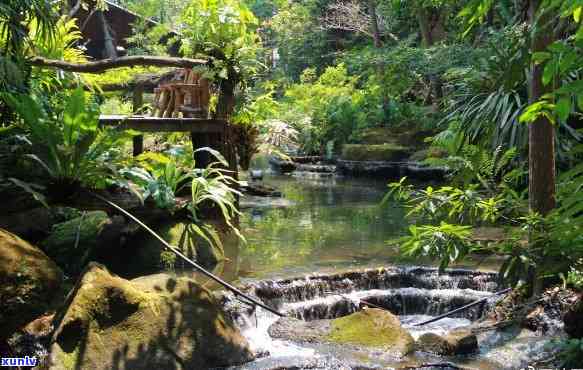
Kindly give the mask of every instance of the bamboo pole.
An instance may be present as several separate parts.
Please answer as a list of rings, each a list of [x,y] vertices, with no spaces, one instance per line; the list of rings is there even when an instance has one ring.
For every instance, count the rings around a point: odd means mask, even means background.
[[[508,293],[513,289],[509,288],[502,291],[497,292],[490,296],[484,298],[456,309],[426,321],[415,324],[412,326],[421,326],[438,321],[451,315],[465,310],[484,302],[490,298],[496,296]]]

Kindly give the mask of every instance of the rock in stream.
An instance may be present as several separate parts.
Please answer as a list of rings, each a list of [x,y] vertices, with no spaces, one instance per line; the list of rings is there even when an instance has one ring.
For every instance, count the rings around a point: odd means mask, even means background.
[[[414,342],[413,338],[406,330],[402,328],[399,319],[388,311],[377,309],[367,309],[347,316],[331,320],[317,320],[306,322],[291,318],[280,319],[269,328],[269,333],[273,338],[284,339],[295,341],[316,343],[321,342],[350,345],[358,347],[370,347],[381,348],[385,351],[393,353],[398,356],[402,356],[412,351]]]

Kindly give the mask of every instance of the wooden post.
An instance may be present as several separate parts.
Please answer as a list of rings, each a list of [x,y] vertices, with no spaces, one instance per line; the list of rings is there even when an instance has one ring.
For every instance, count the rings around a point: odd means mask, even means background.
[[[220,95],[218,105],[218,116],[226,121],[225,135],[222,139],[223,150],[222,152],[229,163],[230,169],[233,173],[232,176],[238,180],[237,151],[235,146],[234,133],[231,126],[230,119],[235,107],[235,83],[232,78],[231,80],[222,80]]]
[[[233,172],[231,175],[235,180],[239,180],[238,169],[237,152],[233,129],[231,126],[230,119],[234,111],[236,101],[235,100],[235,90],[236,84],[234,76],[230,76],[231,79],[222,81],[220,88],[220,92],[217,110],[217,115],[219,119],[224,119],[226,123],[225,132],[221,139],[222,149],[221,151],[225,157],[229,165],[229,170]],[[237,209],[239,209],[239,196],[235,194],[235,204]],[[235,216],[234,225],[239,226],[239,217]],[[233,185],[239,190],[237,184]]]
[[[210,133],[206,134],[194,133],[191,134],[191,139],[194,150],[204,147],[208,147],[218,151],[230,162],[228,155],[226,153],[228,147],[225,143],[225,137],[228,133],[228,126],[223,134]],[[201,89],[198,93],[191,96],[193,104],[198,104],[203,110],[201,114],[205,119],[208,114],[208,105],[210,98],[208,94],[208,82],[199,77],[198,83]],[[225,92],[224,83],[221,83],[216,118],[227,121],[230,113],[226,108],[224,96]],[[195,160],[197,167],[202,168],[206,167],[215,160],[208,152],[199,152],[195,154]],[[231,89],[231,95],[233,90]]]
[[[133,112],[137,114],[142,107],[143,105],[143,87],[140,86],[136,86],[133,92],[133,97],[132,101],[133,105]],[[136,156],[140,155],[143,151],[143,145],[144,135],[138,135],[133,137],[133,155]]]

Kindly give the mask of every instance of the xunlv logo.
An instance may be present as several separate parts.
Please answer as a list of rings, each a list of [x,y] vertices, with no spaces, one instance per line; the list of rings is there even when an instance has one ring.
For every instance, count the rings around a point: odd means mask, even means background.
[[[15,367],[13,366],[29,367],[33,367],[37,365],[37,359],[34,357],[25,356],[27,357],[15,358],[1,358],[0,361],[0,366],[5,367],[10,367],[8,366]]]

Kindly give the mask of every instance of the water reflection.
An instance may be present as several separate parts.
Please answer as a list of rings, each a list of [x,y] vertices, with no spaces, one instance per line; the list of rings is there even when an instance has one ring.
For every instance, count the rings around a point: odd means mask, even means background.
[[[281,201],[276,198],[274,207],[266,206],[266,198],[260,199],[249,197],[242,200],[244,212],[241,218],[241,229],[247,240],[247,244],[240,247],[240,275],[247,277],[264,278],[318,271],[327,271],[339,268],[346,268],[385,264],[394,261],[397,251],[387,246],[386,241],[402,234],[406,227],[403,210],[396,206],[380,208],[379,204],[386,189],[386,183],[337,178],[313,179],[280,176],[266,178],[265,183],[280,189],[285,199],[292,202],[286,206],[280,206]]]
[[[330,273],[358,268],[386,266],[393,264],[435,265],[435,261],[420,259],[406,259],[399,255],[396,240],[407,232],[408,222],[405,218],[405,211],[397,204],[379,207],[380,202],[387,190],[386,182],[364,179],[325,177],[267,176],[263,183],[283,192],[283,198],[256,197],[248,196],[241,199],[242,214],[240,228],[248,243],[242,245],[234,236],[224,243],[227,260],[215,268],[224,279],[231,282],[238,282],[252,280],[296,277],[310,273]],[[499,262],[497,258],[476,255],[468,257],[465,262],[454,266],[491,270],[497,268]],[[184,274],[193,275],[190,270]]]

